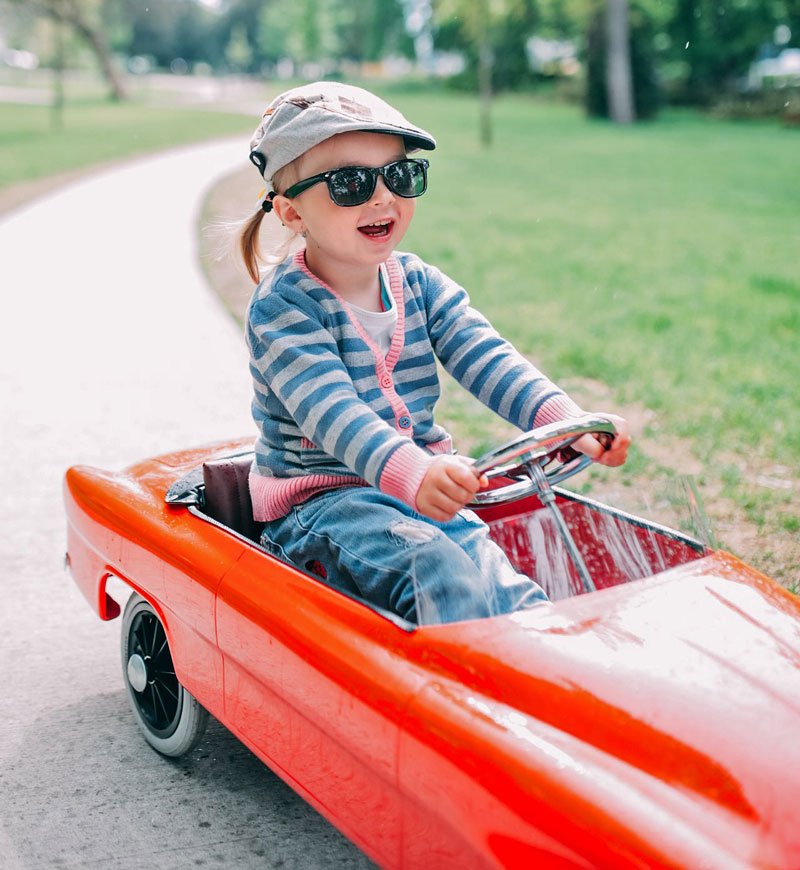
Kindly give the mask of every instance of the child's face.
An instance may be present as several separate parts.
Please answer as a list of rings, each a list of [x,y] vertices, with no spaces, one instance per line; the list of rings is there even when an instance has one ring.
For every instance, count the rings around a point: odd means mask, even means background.
[[[386,260],[404,236],[414,212],[415,200],[397,196],[388,189],[383,178],[379,176],[373,196],[364,204],[351,207],[342,207],[332,203],[325,182],[317,184],[290,200],[283,200],[291,206],[280,216],[292,229],[306,232],[306,256],[309,267],[325,280],[331,280],[334,275],[351,273],[354,267],[375,267]],[[297,161],[295,174],[299,180],[330,170],[350,166],[381,167],[406,156],[402,137],[376,133],[354,132],[337,135],[312,148]],[[376,223],[383,225],[379,230]]]

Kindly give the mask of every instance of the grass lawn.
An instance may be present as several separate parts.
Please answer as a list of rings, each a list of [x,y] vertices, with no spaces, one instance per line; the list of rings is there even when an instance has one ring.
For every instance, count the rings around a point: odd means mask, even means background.
[[[431,190],[420,204],[406,244],[462,282],[499,330],[554,374],[603,380],[622,401],[638,401],[665,417],[672,432],[693,438],[704,460],[719,450],[740,453],[756,450],[762,458],[800,465],[800,409],[797,386],[800,375],[800,274],[796,265],[800,238],[800,191],[795,180],[800,133],[771,125],[722,123],[685,115],[669,115],[657,123],[625,130],[588,121],[569,108],[506,99],[496,106],[496,144],[483,152],[473,136],[474,110],[468,104],[450,111],[419,101],[409,110],[439,134],[442,146],[432,157]]]
[[[134,103],[116,104],[105,100],[89,98],[66,103],[63,128],[54,128],[50,107],[0,103],[0,150],[4,158],[0,162],[0,190],[53,175],[81,170],[95,165],[141,153],[231,134],[248,135],[254,126],[252,118],[237,114],[186,109],[153,108]]]

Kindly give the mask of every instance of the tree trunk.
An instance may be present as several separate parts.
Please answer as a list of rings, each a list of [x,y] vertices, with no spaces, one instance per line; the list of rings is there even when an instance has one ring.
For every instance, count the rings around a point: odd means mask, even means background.
[[[71,27],[87,42],[97,59],[102,74],[109,86],[112,99],[117,100],[126,100],[127,92],[122,76],[114,63],[102,30],[92,27],[81,8],[79,0],[45,0],[43,6],[47,14],[55,20]]]
[[[606,26],[607,30],[607,55],[606,74],[609,114],[614,123],[631,124],[635,119],[630,53],[630,36],[628,0],[607,0]]]
[[[493,56],[489,30],[490,26],[488,0],[478,0],[477,7],[478,53],[478,76],[480,99],[480,139],[483,146],[490,147],[492,140],[491,106],[492,98],[492,70]]]
[[[64,105],[65,101],[64,90],[65,51],[64,42],[64,24],[60,21],[54,21],[56,46],[54,71],[54,88],[52,110],[52,124],[55,129],[62,130],[64,123]]]
[[[91,28],[84,22],[75,21],[74,25],[76,29],[86,40],[94,52],[100,66],[103,75],[110,89],[112,99],[119,101],[127,99],[128,94],[121,75],[113,61],[110,51],[100,31]]]

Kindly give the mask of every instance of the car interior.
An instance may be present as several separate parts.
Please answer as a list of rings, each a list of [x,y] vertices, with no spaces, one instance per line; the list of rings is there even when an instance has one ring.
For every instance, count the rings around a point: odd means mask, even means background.
[[[537,578],[552,599],[556,600],[642,578],[701,557],[707,550],[704,544],[684,534],[559,488],[557,492],[560,512],[579,545],[594,581],[589,589],[582,583],[561,540],[561,533],[535,495],[514,502],[477,509],[489,526],[493,537],[520,571]],[[166,498],[168,503],[189,505],[192,513],[222,526],[258,545],[263,525],[253,519],[248,479],[253,459],[253,451],[211,459],[172,485]],[[310,572],[325,577],[310,566],[305,566]]]

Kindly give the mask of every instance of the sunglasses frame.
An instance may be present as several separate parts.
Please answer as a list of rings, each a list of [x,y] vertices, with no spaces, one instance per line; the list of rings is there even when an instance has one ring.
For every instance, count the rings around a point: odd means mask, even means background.
[[[289,198],[294,198],[313,186],[324,181],[326,184],[331,201],[339,207],[354,207],[366,203],[374,194],[377,183],[378,176],[382,176],[387,187],[394,194],[403,198],[417,198],[427,191],[427,171],[430,165],[428,160],[423,158],[410,158],[406,157],[381,167],[347,166],[327,171],[300,181],[289,187],[283,195]],[[329,180],[336,173],[349,170],[360,170],[369,173],[372,179],[372,186],[366,198],[359,202],[344,204],[337,202],[333,194]],[[385,172],[399,163],[413,162],[422,167],[423,179],[423,189],[418,193],[410,195],[401,193],[394,189]]]

